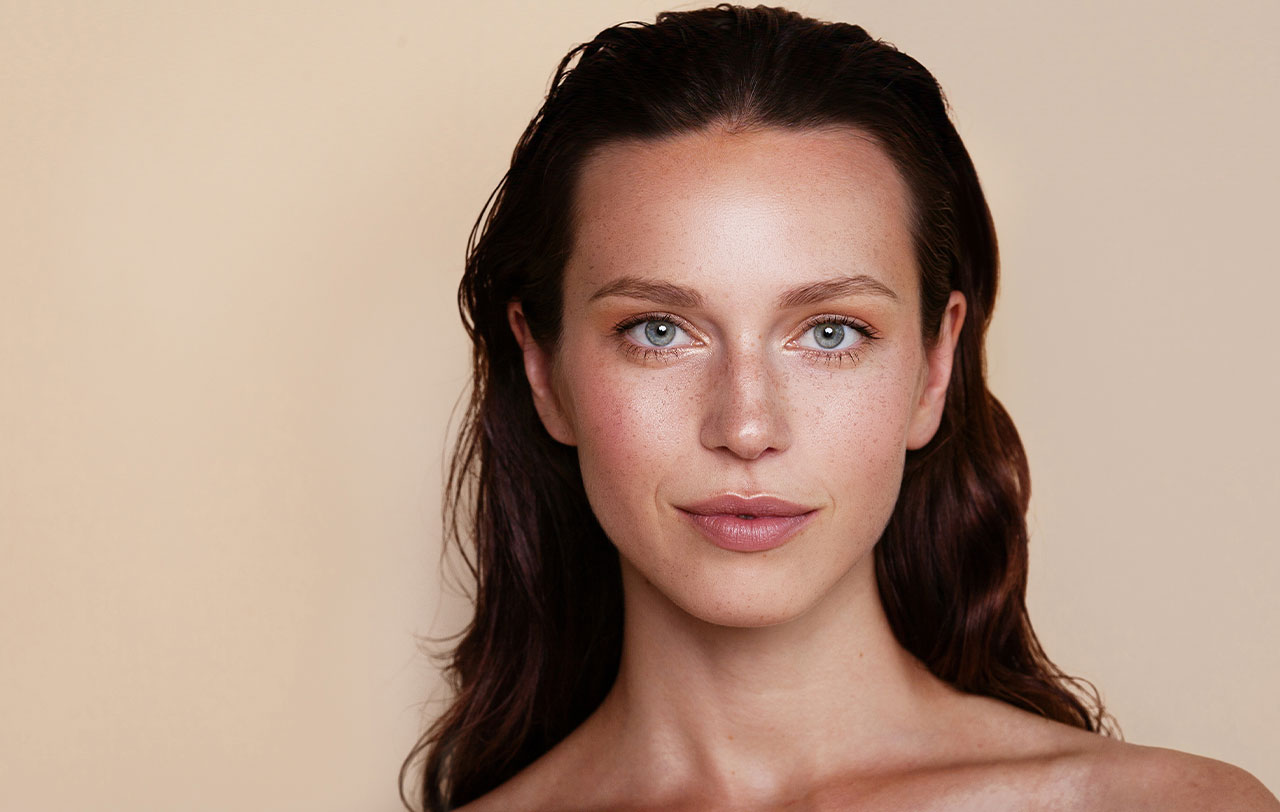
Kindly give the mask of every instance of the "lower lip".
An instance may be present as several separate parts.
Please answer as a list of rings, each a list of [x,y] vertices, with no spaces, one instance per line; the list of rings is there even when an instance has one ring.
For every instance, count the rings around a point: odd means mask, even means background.
[[[781,546],[807,524],[816,511],[794,516],[767,516],[745,519],[732,515],[703,515],[681,510],[682,514],[689,520],[716,546],[732,551],[751,552],[770,550]]]

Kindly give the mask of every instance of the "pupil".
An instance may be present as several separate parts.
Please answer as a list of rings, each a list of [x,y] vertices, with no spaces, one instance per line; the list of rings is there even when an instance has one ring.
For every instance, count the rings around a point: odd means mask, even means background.
[[[844,329],[843,325],[835,324],[827,324],[825,325],[820,325],[814,328],[814,335],[817,342],[820,346],[829,349],[836,347],[842,342],[844,335]]]
[[[674,336],[674,333],[671,325],[665,322],[653,321],[647,323],[645,328],[646,336],[655,346],[663,346],[670,343]]]

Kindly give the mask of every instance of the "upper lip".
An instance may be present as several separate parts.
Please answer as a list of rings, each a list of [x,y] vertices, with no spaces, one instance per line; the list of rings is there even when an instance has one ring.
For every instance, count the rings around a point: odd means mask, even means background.
[[[750,497],[744,497],[733,494],[722,494],[680,508],[686,511],[702,515],[737,515],[785,517],[802,515],[814,510],[776,497],[762,495]]]

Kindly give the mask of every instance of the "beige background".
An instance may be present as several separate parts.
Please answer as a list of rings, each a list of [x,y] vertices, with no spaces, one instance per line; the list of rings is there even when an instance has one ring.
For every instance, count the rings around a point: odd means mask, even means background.
[[[466,605],[439,590],[439,486],[449,412],[466,379],[466,346],[453,301],[466,235],[563,52],[611,22],[652,16],[665,2],[329,2],[9,2],[0,4],[0,810],[396,810],[395,774],[438,685],[413,636],[457,629]],[[1131,739],[1234,761],[1280,789],[1280,604],[1276,521],[1280,464],[1275,317],[1280,288],[1275,248],[1280,6],[1272,0],[1209,2],[811,2],[793,8],[859,23],[922,60],[943,82],[989,194],[1002,242],[1005,278],[990,346],[992,387],[1015,415],[1034,470],[1031,612],[1048,651],[1066,669],[1096,680]]]

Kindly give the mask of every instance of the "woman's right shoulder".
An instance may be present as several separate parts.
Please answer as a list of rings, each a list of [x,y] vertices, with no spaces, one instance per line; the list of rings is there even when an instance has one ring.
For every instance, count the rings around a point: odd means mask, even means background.
[[[548,796],[545,782],[540,780],[540,772],[531,766],[482,796],[456,809],[455,812],[535,812],[544,808]]]
[[[521,801],[518,795],[513,795],[509,789],[511,782],[507,782],[483,796],[457,808],[454,812],[500,812],[504,810],[523,810],[537,808],[530,806],[529,799]]]
[[[555,799],[564,795],[556,792],[564,766],[564,750],[562,742],[560,747],[554,748],[509,779],[480,797],[456,809],[455,812],[537,812],[554,809],[564,810],[563,804],[556,805]]]

